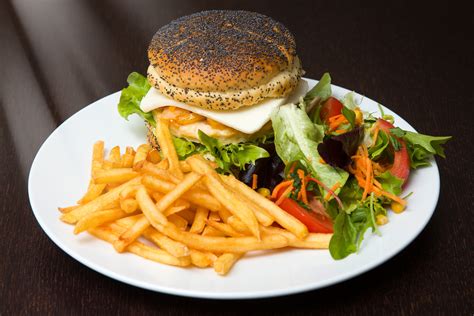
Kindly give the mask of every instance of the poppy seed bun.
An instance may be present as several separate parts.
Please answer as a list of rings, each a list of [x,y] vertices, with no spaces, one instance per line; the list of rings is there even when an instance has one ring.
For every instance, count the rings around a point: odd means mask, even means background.
[[[148,50],[148,56],[151,64],[148,70],[148,78],[151,84],[163,94],[180,102],[209,109],[231,110],[244,106],[253,105],[267,98],[285,97],[295,88],[302,73],[301,65],[297,56],[294,37],[282,24],[266,16],[257,13],[245,11],[205,11],[180,18],[161,28],[154,36]]]

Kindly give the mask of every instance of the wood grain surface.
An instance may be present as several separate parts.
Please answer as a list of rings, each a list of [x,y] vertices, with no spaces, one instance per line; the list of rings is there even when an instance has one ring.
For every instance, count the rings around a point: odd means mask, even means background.
[[[473,261],[473,131],[474,97],[473,34],[474,26],[471,11],[459,4],[443,2],[443,6],[402,1],[393,2],[289,1],[282,3],[275,1],[146,1],[0,0],[0,257],[0,315],[66,314],[105,314],[118,315],[167,314],[190,315],[253,314],[260,310],[262,314],[407,315],[474,315]],[[354,90],[384,104],[402,116],[420,132],[455,136],[447,147],[447,159],[438,159],[441,179],[441,195],[433,218],[417,239],[398,255],[378,268],[343,283],[316,291],[285,297],[251,301],[213,301],[176,297],[135,288],[108,278],[82,265],[60,250],[43,232],[37,223],[30,208],[27,191],[29,168],[39,147],[52,131],[71,115],[90,103],[122,88],[130,71],[145,72],[147,64],[146,49],[155,30],[177,17],[206,9],[248,9],[268,15],[284,23],[295,34],[299,53],[308,77],[319,78],[323,72],[330,71],[335,84]]]

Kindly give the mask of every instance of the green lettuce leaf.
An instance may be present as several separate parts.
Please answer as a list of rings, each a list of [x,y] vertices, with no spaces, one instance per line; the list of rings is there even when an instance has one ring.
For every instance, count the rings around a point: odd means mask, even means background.
[[[398,196],[402,193],[402,186],[404,182],[404,180],[399,178],[395,176],[389,171],[385,171],[385,172],[377,176],[376,175],[376,179],[381,183],[383,190]]]
[[[183,160],[190,156],[194,154],[202,151],[202,145],[200,144],[194,143],[190,141],[183,138],[173,137],[173,141],[179,160]]]
[[[123,89],[122,90],[118,107],[118,111],[121,116],[128,120],[128,117],[133,114],[136,114],[149,123],[153,126],[157,126],[151,112],[145,113],[140,108],[140,103],[142,99],[147,93],[151,86],[148,82],[147,78],[136,72],[132,72],[127,79],[129,86]]]
[[[379,159],[387,148],[389,148],[388,146],[390,143],[390,139],[386,132],[380,130],[376,141],[374,145],[370,147],[369,146],[368,152],[370,156],[370,159],[375,161]]]
[[[311,172],[312,176],[323,182],[328,188],[332,187],[339,182],[340,186],[344,185],[348,178],[348,173],[341,169],[333,167],[328,164],[322,163],[317,148],[318,144],[322,142],[324,135],[324,127],[312,122],[304,110],[293,104],[289,104],[281,107],[273,112],[271,116],[274,133],[274,140],[277,153],[284,163],[288,164],[291,162],[298,161],[303,164],[306,169]]]
[[[368,229],[371,228],[373,232],[379,233],[377,227],[375,220],[376,215],[381,214],[386,214],[386,210],[382,205],[380,200],[375,198],[373,194],[363,203],[358,203],[349,213],[343,210],[338,213],[333,226],[334,232],[329,245],[329,250],[332,257],[337,260],[343,259],[352,253],[355,253],[359,249],[365,234]]]
[[[244,169],[247,164],[254,163],[257,159],[269,157],[269,153],[264,149],[254,144],[249,143],[229,144],[224,145],[219,142],[219,140],[209,136],[200,130],[198,131],[199,138],[205,149],[201,152],[211,154],[222,172],[229,173],[231,168],[234,166],[242,170]]]
[[[341,101],[341,102],[347,109],[354,110],[358,107],[358,105],[355,100],[354,96],[354,92],[350,92],[346,94]]]
[[[304,102],[307,104],[312,102],[315,98],[319,98],[319,102],[324,102],[326,100],[332,95],[331,84],[331,78],[329,73],[324,73],[320,80],[319,81],[312,89],[307,92],[304,98]]]
[[[320,124],[322,123],[320,117],[321,104],[325,101],[332,95],[331,84],[331,78],[328,72],[323,74],[323,75],[316,85],[309,91],[308,91],[300,104],[301,107],[306,109],[307,105],[314,103],[314,108],[310,109],[309,116],[314,123]]]
[[[357,236],[357,231],[351,219],[350,215],[344,212],[340,212],[335,219],[333,228],[334,232],[329,244],[329,250],[331,255],[334,259],[339,260],[344,258],[348,256],[348,255],[357,251],[357,246],[356,242]]]
[[[452,136],[433,136],[427,135],[406,131],[405,134],[404,139],[409,143],[415,148],[425,149],[425,151],[435,155],[435,154],[445,158],[444,150],[441,145],[445,144]]]

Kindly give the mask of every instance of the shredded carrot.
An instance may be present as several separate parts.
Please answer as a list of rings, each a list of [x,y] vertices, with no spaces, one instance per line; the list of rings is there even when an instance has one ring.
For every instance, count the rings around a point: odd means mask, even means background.
[[[298,195],[298,199],[299,199],[301,195],[301,198],[303,202],[303,203],[308,204],[307,194],[306,189],[306,183],[304,171],[300,169],[298,169],[297,172],[298,175],[301,180],[301,187],[300,191]]]
[[[293,172],[295,167],[297,163],[296,161],[294,162],[293,163],[291,167],[290,166],[289,172],[292,173]]]
[[[385,196],[390,199],[404,206],[406,205],[406,201],[399,197],[388,192],[381,190],[377,189],[375,192],[379,191],[378,192],[382,195]]]
[[[334,192],[340,187],[340,183],[338,182],[336,182],[330,190],[335,194]],[[328,192],[324,198],[327,202],[331,196],[331,194],[328,190]]]
[[[379,132],[379,125],[377,124],[374,130],[373,139],[373,144],[375,144],[377,140]]]
[[[372,167],[370,159],[368,157],[365,159],[366,165],[366,176],[364,189],[362,197],[363,200],[365,200],[369,191],[372,191],[372,185],[371,185],[373,180],[372,177]]]
[[[258,175],[254,173],[253,175],[252,173],[252,189],[256,189],[258,187],[257,184],[258,179]]]
[[[283,201],[286,197],[287,198],[290,193],[293,189],[293,185],[291,183],[285,190],[283,193],[275,202],[276,205],[280,205]]]
[[[320,157],[319,162],[322,164],[326,164],[326,163],[323,158]]]
[[[329,131],[331,131],[335,130],[342,124],[348,122],[344,115],[341,114],[330,117],[328,120],[329,122]]]
[[[346,132],[346,129],[339,129],[335,130],[336,133],[341,134]]]
[[[274,188],[272,193],[271,196],[272,199],[276,199],[279,192],[282,188],[286,188],[287,186],[291,186],[293,184],[293,180],[288,180],[280,183]]]
[[[354,175],[360,187],[364,189],[362,197],[364,201],[371,192],[378,196],[384,196],[404,206],[406,205],[406,201],[399,197],[383,190],[381,183],[375,179],[375,175],[383,172],[387,169],[379,164],[371,161],[369,157],[368,150],[365,145],[361,145],[358,149],[356,155],[352,156],[353,164],[349,166],[347,170]]]

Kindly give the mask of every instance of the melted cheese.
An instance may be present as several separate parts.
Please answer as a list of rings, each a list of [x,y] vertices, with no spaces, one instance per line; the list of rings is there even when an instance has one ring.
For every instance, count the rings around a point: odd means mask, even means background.
[[[231,111],[225,111],[209,110],[189,105],[176,101],[165,96],[156,89],[152,87],[141,101],[140,107],[145,113],[162,107],[173,106],[181,108],[209,118],[234,129],[246,134],[252,134],[258,131],[270,120],[270,116],[273,110],[284,104],[291,102],[295,102],[299,96],[304,95],[308,88],[307,82],[301,79],[293,95],[289,98],[270,99],[256,105],[245,107]]]

